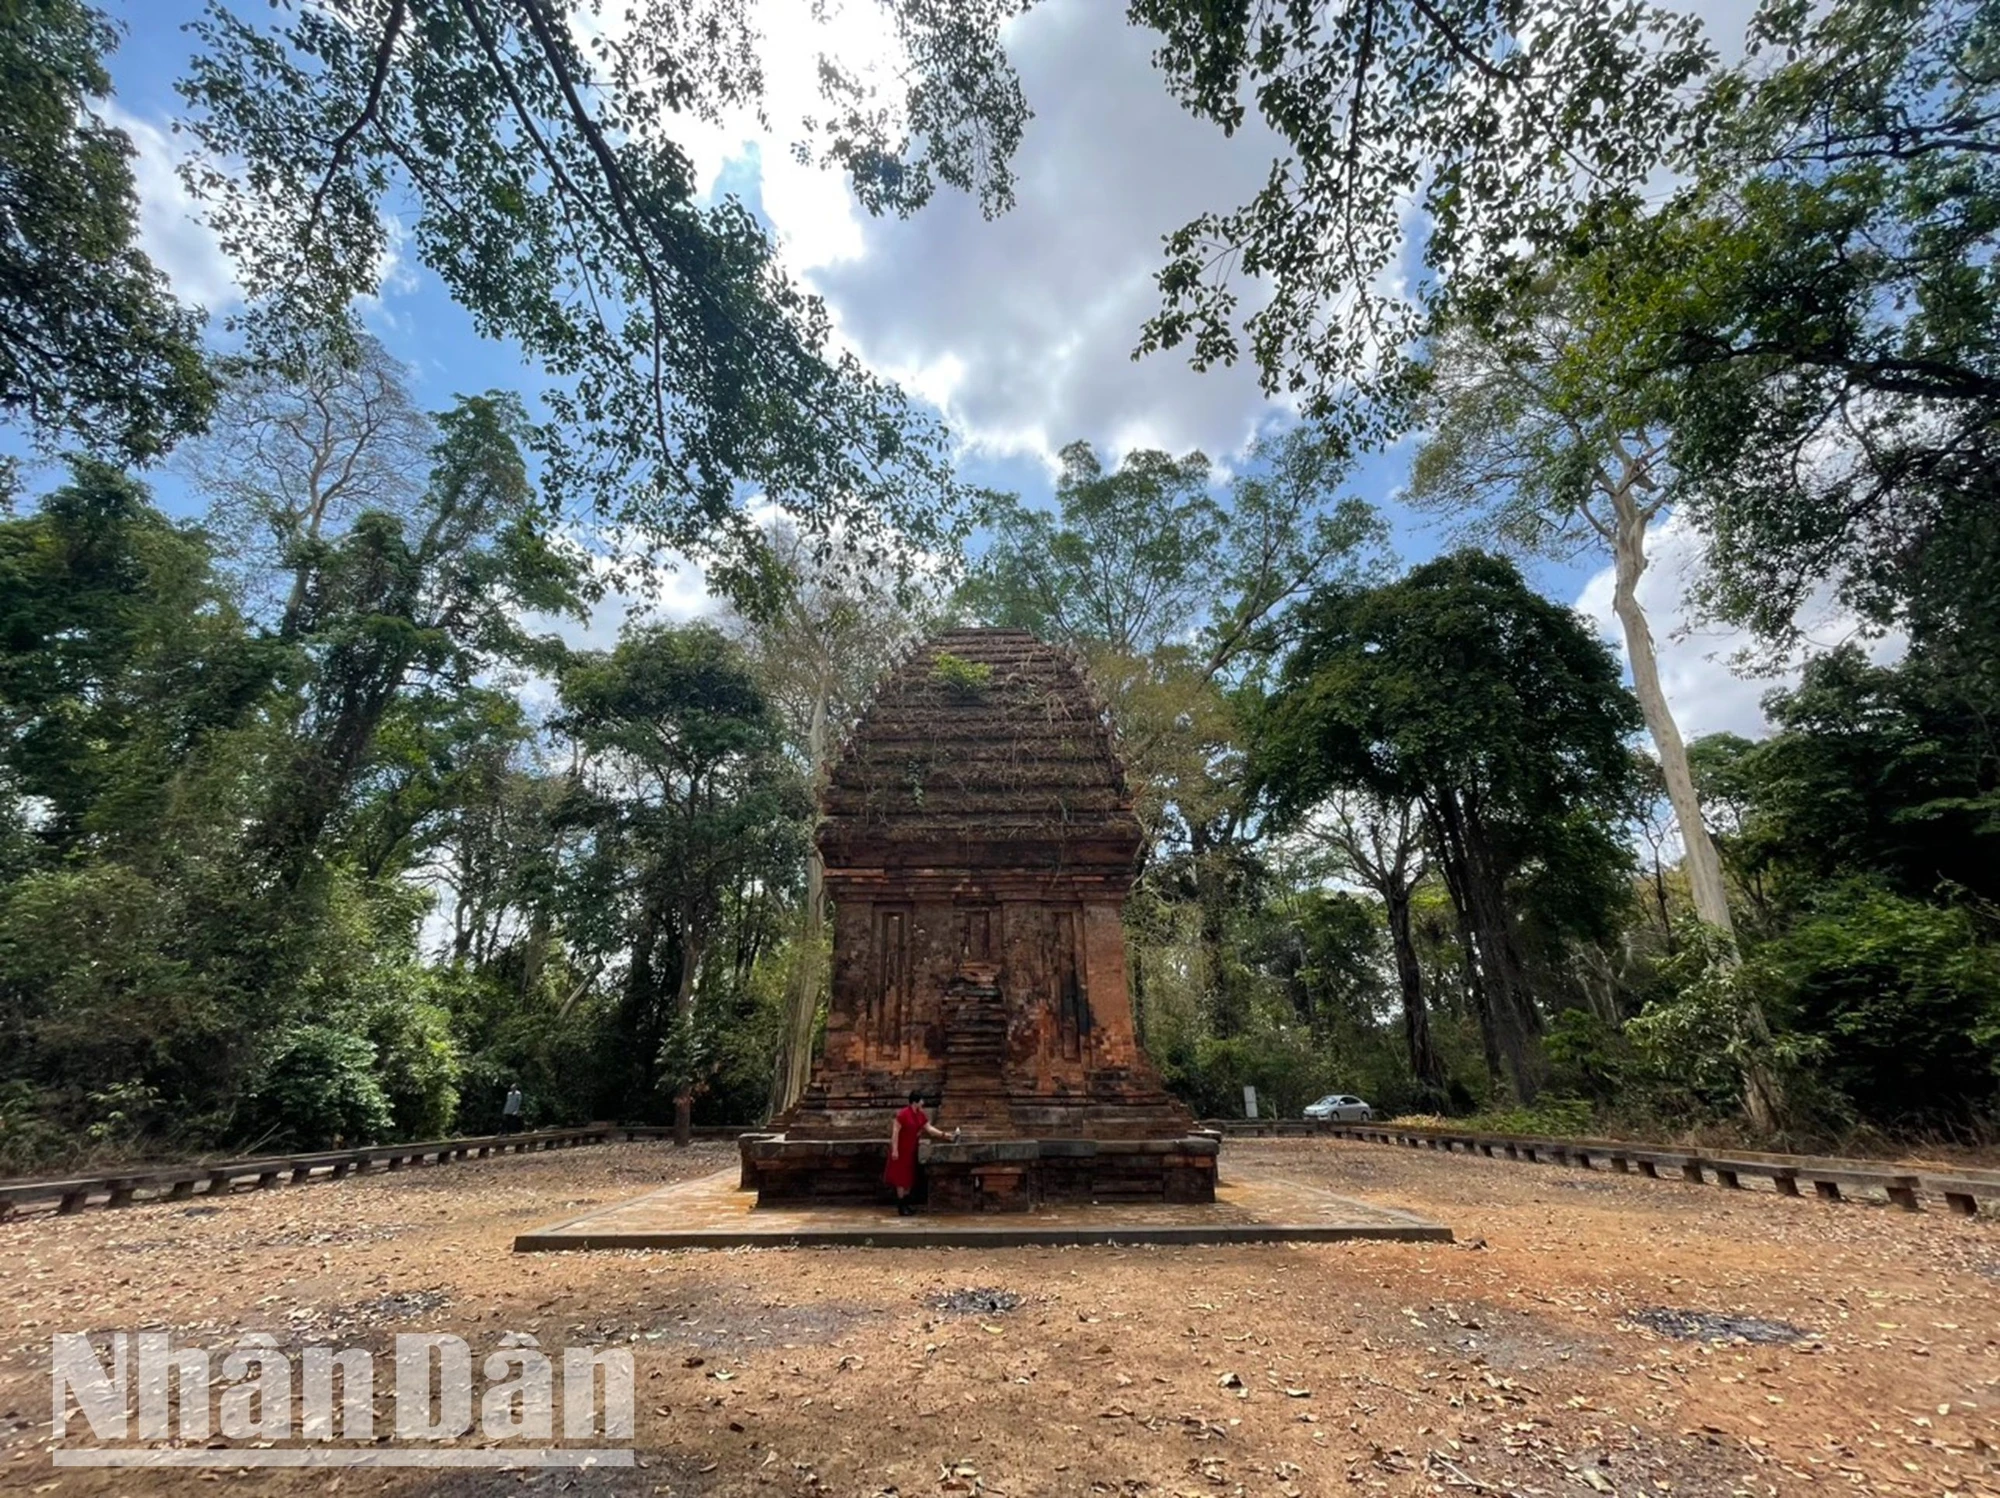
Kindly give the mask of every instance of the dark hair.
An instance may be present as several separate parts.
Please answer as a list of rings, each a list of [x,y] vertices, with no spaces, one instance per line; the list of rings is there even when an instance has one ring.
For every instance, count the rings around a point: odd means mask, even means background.
[[[908,1095],[908,1103],[916,1105],[923,1103],[923,1093],[918,1089],[912,1089]]]

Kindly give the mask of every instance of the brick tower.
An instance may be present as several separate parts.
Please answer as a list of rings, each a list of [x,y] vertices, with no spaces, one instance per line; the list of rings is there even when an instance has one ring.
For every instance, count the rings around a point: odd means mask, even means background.
[[[941,633],[890,674],[849,741],[830,779],[817,838],[835,911],[832,991],[825,1047],[799,1104],[742,1144],[744,1181],[766,1202],[875,1196],[891,1119],[914,1087],[938,1102],[939,1126],[963,1129],[963,1143],[925,1146],[932,1199],[945,1206],[1005,1209],[1070,1199],[1212,1200],[1217,1144],[1164,1088],[1135,1040],[1120,917],[1141,839],[1105,712],[1076,657],[1019,630],[971,629]]]

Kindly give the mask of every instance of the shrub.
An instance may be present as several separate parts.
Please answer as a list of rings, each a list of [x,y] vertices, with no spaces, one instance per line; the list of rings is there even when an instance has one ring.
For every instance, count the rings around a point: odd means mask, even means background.
[[[1556,1014],[1545,1032],[1545,1048],[1551,1064],[1549,1086],[1555,1093],[1585,1097],[1600,1105],[1608,1105],[1625,1091],[1631,1064],[1631,1048],[1623,1034],[1597,1014],[1587,1010],[1569,1009]]]
[[[26,1173],[77,1153],[75,1135],[52,1121],[54,1102],[45,1092],[26,1080],[0,1081],[0,1172]]]
[[[1770,959],[1781,980],[1791,1023],[1823,1043],[1825,1076],[1868,1118],[1879,1123],[1938,1124],[1984,1113],[1993,1106],[2000,1049],[2000,953],[1981,943],[1974,919],[1966,909],[1911,900],[1875,886],[1853,885],[1834,893],[1771,950]]]
[[[1566,1137],[1589,1134],[1593,1127],[1593,1111],[1588,1100],[1545,1095],[1532,1106],[1487,1111],[1475,1115],[1467,1123],[1476,1130],[1493,1133]]]
[[[988,664],[971,661],[948,652],[940,651],[933,658],[931,679],[951,689],[963,693],[975,693],[987,687],[992,680],[992,667]]]
[[[1169,1085],[1203,1117],[1240,1117],[1244,1109],[1243,1086],[1256,1086],[1260,1117],[1298,1117],[1305,1105],[1336,1086],[1333,1060],[1315,1049],[1310,1033],[1301,1027],[1270,1027],[1227,1039],[1199,1037],[1189,1053],[1174,1054],[1164,1069]]]
[[[93,1119],[85,1128],[85,1136],[94,1147],[118,1154],[131,1154],[163,1114],[163,1099],[158,1089],[140,1082],[132,1081],[116,1083],[86,1095]]]
[[[266,1060],[246,1101],[250,1125],[266,1139],[302,1148],[324,1147],[334,1143],[361,1144],[384,1138],[394,1128],[394,1112],[375,1072],[376,1046],[363,1037],[326,1025],[298,1025],[283,1033]]]
[[[1780,1079],[1789,1094],[1822,1049],[1812,1037],[1782,1029],[1787,985],[1768,948],[1751,952],[1734,964],[1722,962],[1716,938],[1704,928],[1690,924],[1682,950],[1660,966],[1671,996],[1652,1002],[1626,1026],[1636,1056],[1660,1086],[1662,1105],[1671,1110],[1676,1094],[1683,1112],[1722,1115],[1741,1106],[1743,1070],[1755,1061]],[[1770,1029],[1762,1034],[1749,1020],[1753,1006],[1763,1012]]]
[[[462,1065],[452,1034],[450,1015],[443,1009],[428,1002],[389,1004],[375,1010],[367,1029],[376,1049],[376,1072],[392,1113],[396,1132],[406,1138],[435,1137],[449,1132],[457,1116]]]
[[[1572,1137],[1591,1134],[1595,1123],[1593,1110],[1588,1100],[1545,1095],[1532,1106],[1485,1110],[1452,1120],[1433,1114],[1403,1114],[1396,1117],[1394,1122],[1411,1127],[1436,1128],[1457,1127],[1476,1132],[1533,1136]]]

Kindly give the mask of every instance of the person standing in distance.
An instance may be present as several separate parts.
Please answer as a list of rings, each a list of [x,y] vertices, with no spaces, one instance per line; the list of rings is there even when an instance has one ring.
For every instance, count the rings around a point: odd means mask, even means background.
[[[517,1083],[511,1083],[503,1104],[501,1130],[502,1134],[512,1134],[520,1131],[522,1123],[523,1096]]]

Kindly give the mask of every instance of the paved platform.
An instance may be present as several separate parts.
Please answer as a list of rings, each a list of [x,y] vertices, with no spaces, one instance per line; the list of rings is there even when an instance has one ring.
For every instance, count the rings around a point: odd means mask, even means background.
[[[1404,1212],[1341,1197],[1277,1176],[1235,1169],[1218,1185],[1214,1203],[1184,1204],[1134,1203],[1055,1205],[1029,1212],[999,1214],[926,1212],[903,1219],[890,1207],[814,1205],[756,1207],[756,1192],[738,1189],[738,1171],[733,1168],[518,1235],[515,1251],[828,1246],[892,1248],[1120,1245],[1190,1245],[1367,1240],[1450,1242],[1451,1229]]]

